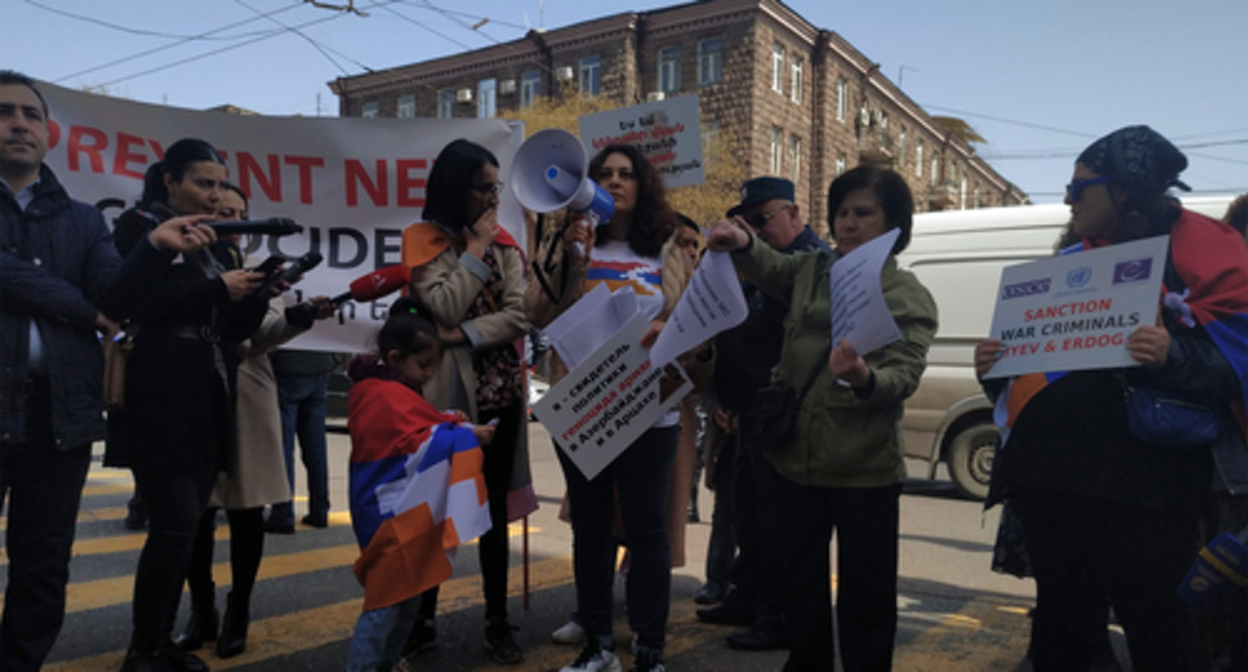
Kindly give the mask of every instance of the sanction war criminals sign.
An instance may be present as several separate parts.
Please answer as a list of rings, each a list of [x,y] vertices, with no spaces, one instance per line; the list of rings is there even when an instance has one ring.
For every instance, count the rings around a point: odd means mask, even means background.
[[[1002,340],[1005,353],[984,378],[997,378],[1028,373],[1128,367],[1137,365],[1126,349],[1127,338],[1140,326],[1156,322],[1169,237],[1161,236],[1036,261],[1004,268],[990,336]]]
[[[555,443],[590,481],[675,405],[693,386],[681,368],[674,362],[658,367],[652,365],[648,349],[639,345],[650,324],[643,314],[638,313],[592,354],[554,386],[532,408],[533,413],[546,427]]]

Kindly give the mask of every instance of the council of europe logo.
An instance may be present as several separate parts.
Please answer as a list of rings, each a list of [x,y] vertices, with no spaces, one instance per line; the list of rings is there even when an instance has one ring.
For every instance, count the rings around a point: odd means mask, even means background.
[[[1044,294],[1049,292],[1051,283],[1051,278],[1042,278],[1006,285],[1002,291],[1002,299],[1005,300],[1039,294]]]
[[[1112,284],[1118,284],[1129,283],[1142,281],[1148,279],[1151,274],[1152,258],[1144,258],[1140,259],[1127,261],[1116,264],[1114,270]]]
[[[1078,288],[1082,287],[1088,283],[1092,277],[1093,273],[1091,267],[1082,267],[1071,270],[1066,276],[1066,285],[1070,288]]]

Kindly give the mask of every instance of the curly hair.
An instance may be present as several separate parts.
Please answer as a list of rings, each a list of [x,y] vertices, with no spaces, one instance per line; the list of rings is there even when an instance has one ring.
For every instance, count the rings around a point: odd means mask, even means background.
[[[596,180],[607,157],[613,154],[622,154],[630,161],[637,184],[637,200],[627,238],[630,249],[641,257],[658,257],[663,246],[674,230],[678,221],[676,214],[667,201],[666,191],[660,174],[639,150],[630,145],[608,145],[595,155],[590,163],[589,176]],[[606,236],[599,236],[597,240],[599,245],[607,243]]]

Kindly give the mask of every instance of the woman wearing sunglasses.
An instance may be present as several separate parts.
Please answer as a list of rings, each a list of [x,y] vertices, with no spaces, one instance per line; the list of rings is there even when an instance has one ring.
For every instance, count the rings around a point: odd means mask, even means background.
[[[525,509],[508,516],[508,492],[529,485],[525,376],[517,341],[529,333],[524,307],[524,270],[520,247],[498,223],[499,195],[504,184],[499,179],[499,161],[488,149],[461,138],[443,148],[429,173],[422,223],[412,225],[403,233],[403,263],[410,267],[413,296],[428,306],[437,324],[443,347],[437,373],[424,385],[424,396],[435,408],[464,410],[474,424],[496,423],[495,439],[485,448],[483,468],[492,524],[491,530],[480,538],[479,549],[487,625],[485,633],[486,648],[497,662],[514,665],[524,658],[513,637],[507,613],[508,521],[529,513]],[[409,656],[434,644],[438,587],[425,593],[404,654]]]
[[[1156,324],[1149,319],[1131,332],[1124,347],[1139,367],[1042,373],[984,382],[985,392],[997,402],[1004,440],[994,467],[988,506],[1009,498],[1022,524],[1024,544],[1038,585],[1030,654],[1036,671],[1089,669],[1097,645],[1104,637],[1106,603],[1111,606],[1126,635],[1135,670],[1208,670],[1188,612],[1176,592],[1200,546],[1199,525],[1214,484],[1234,494],[1248,493],[1248,471],[1227,459],[1244,452],[1243,427],[1231,407],[1242,409],[1248,339],[1248,253],[1238,233],[1222,223],[1185,210],[1168,193],[1170,188],[1188,189],[1178,178],[1188,161],[1173,144],[1144,125],[1122,128],[1094,142],[1078,157],[1066,196],[1077,241],[1064,254],[1169,234],[1170,248],[1163,272],[1163,295]],[[1128,421],[1140,389],[1150,389],[1217,418],[1216,438],[1207,441],[1193,434],[1186,448]],[[1002,342],[989,339],[976,346],[975,365],[982,378],[1002,356]]]

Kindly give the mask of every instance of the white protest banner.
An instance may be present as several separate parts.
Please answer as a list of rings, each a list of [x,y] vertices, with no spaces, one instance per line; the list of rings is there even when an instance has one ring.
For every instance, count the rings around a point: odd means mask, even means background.
[[[663,176],[665,185],[668,189],[699,184],[705,180],[703,160],[698,95],[687,95],[579,117],[579,136],[591,158],[601,149],[612,144],[632,145],[638,148]]]
[[[983,378],[997,378],[1028,373],[1124,367],[1138,365],[1128,354],[1125,341],[1138,326],[1155,323],[1169,237],[1160,236],[1003,268],[998,301],[993,318],[991,336],[1002,341],[1006,353]]]
[[[649,327],[649,320],[639,312],[600,348],[551,388],[532,408],[533,413],[546,427],[555,443],[590,481],[626,449],[692,389],[692,384],[678,365],[673,362],[661,367],[652,364],[648,350],[639,344]]]
[[[705,254],[650,352],[650,356],[655,365],[661,367],[716,334],[741,324],[748,316],[748,308],[729,253],[709,251]]]
[[[832,344],[837,345],[846,338],[861,356],[900,339],[900,333],[885,301],[880,281],[881,271],[900,233],[899,229],[894,228],[855,249],[832,265],[830,273],[831,297]]]
[[[501,120],[382,119],[270,117],[187,110],[94,95],[42,83],[38,84],[50,106],[50,150],[45,161],[74,198],[91,203],[112,197],[131,205],[141,194],[144,171],[176,140],[190,136],[211,142],[226,158],[230,179],[250,195],[251,217],[289,216],[305,228],[303,234],[279,238],[253,238],[244,245],[253,265],[276,253],[296,257],[316,249],[326,260],[294,287],[299,297],[344,293],[353,279],[400,261],[402,229],[421,219],[426,180],[434,158],[453,139],[463,137],[489,148],[500,160],[504,182],[511,157],[523,136],[523,127]],[[345,303],[336,319],[323,321],[289,345],[296,348],[350,352],[366,350],[394,297],[367,304]],[[498,219],[519,242],[525,240],[522,213],[506,189]],[[104,214],[109,222],[121,212],[113,209]]]

